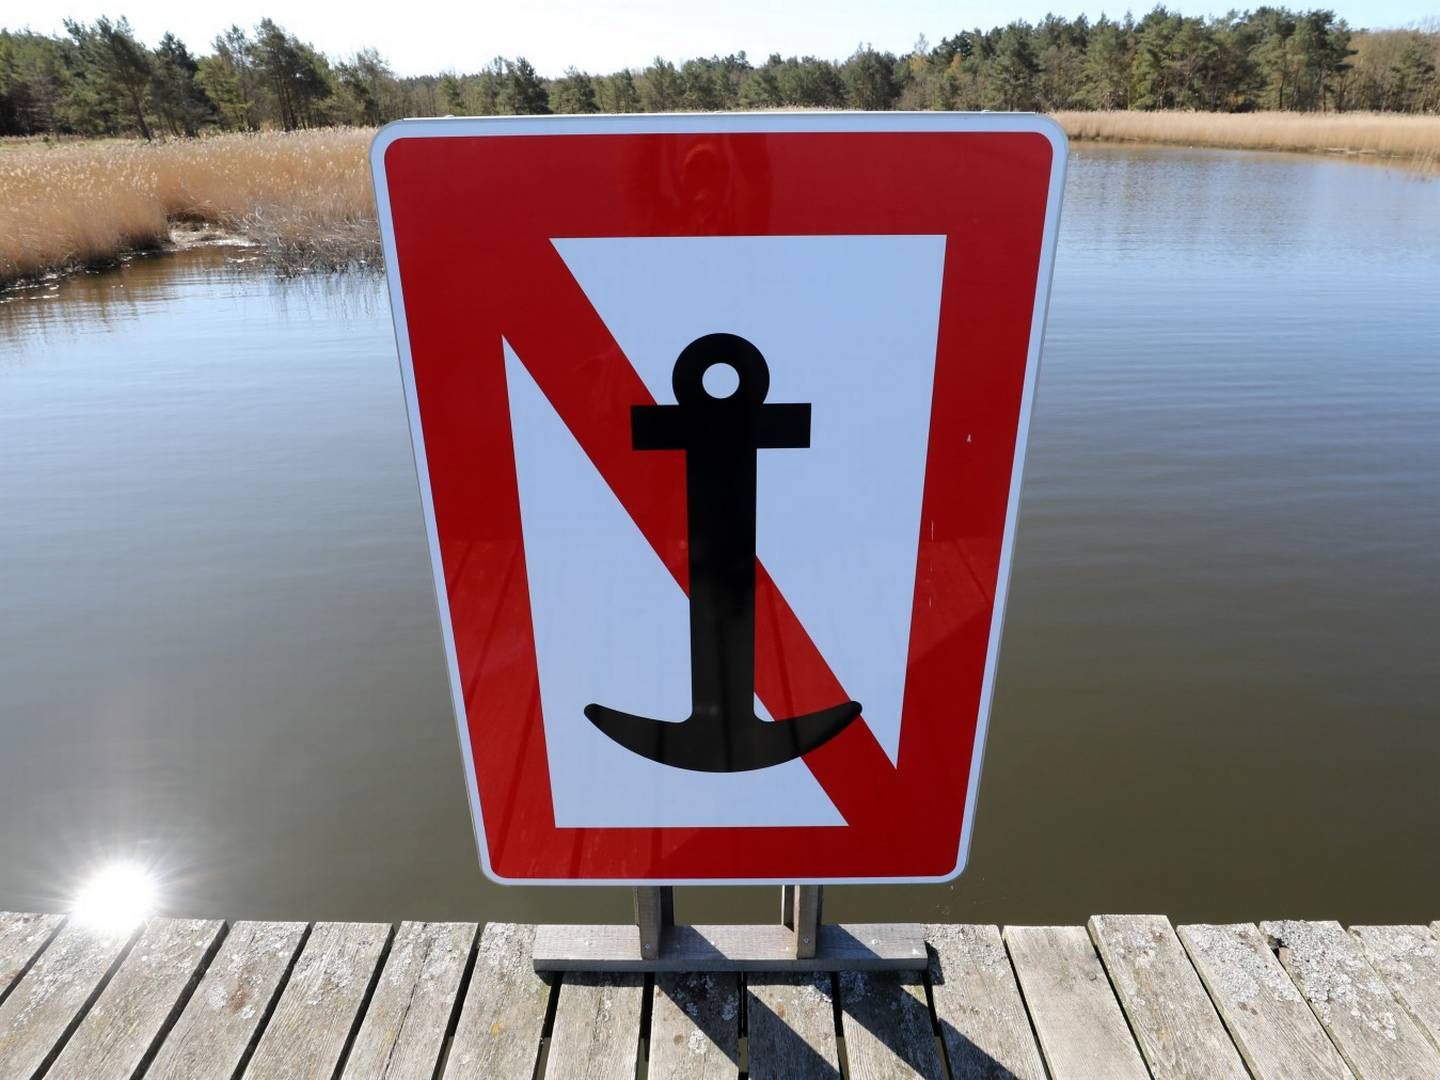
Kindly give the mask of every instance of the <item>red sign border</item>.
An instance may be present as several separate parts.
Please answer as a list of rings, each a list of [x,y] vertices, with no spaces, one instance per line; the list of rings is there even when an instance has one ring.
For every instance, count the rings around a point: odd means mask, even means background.
[[[1003,617],[1023,464],[1051,277],[1066,159],[1066,140],[1057,125],[1043,117],[1019,114],[726,114],[608,117],[498,118],[404,121],[384,127],[373,142],[371,159],[404,384],[447,661],[473,819],[482,865],[488,877],[506,884],[598,884],[621,885],[660,882],[679,884],[769,884],[802,881],[821,883],[864,882],[932,882],[948,880],[963,870],[968,856],[1000,634]],[[529,826],[520,837],[527,853],[517,857],[494,852],[497,821],[488,829],[482,809],[476,759],[472,745],[480,733],[493,740],[494,729],[482,729],[482,721],[468,707],[451,610],[457,588],[465,588],[456,574],[464,575],[452,550],[448,569],[436,515],[436,500],[415,367],[416,334],[410,323],[406,300],[406,281],[414,285],[424,263],[424,248],[397,241],[395,216],[389,193],[390,150],[406,141],[461,138],[588,136],[682,136],[694,141],[720,136],[740,146],[748,135],[863,134],[885,135],[947,134],[1039,136],[1050,163],[1043,190],[1044,221],[1034,240],[1033,262],[1034,286],[1028,326],[1024,326],[1024,366],[1015,421],[1002,537],[994,572],[994,589],[988,601],[988,631],[979,696],[979,708],[972,727],[953,741],[968,741],[971,750],[964,764],[965,807],[958,826],[959,844],[947,839],[948,851],[956,853],[952,867],[933,842],[927,847],[908,837],[938,830],[903,828],[913,814],[936,810],[939,805],[916,794],[916,784],[929,785],[946,779],[955,780],[952,761],[936,761],[935,746],[919,746],[911,734],[916,725],[902,727],[901,766],[886,778],[874,766],[878,745],[859,722],[854,739],[844,736],[804,759],[834,798],[836,791],[866,791],[866,817],[859,821],[836,799],[847,819],[845,826],[753,828],[562,829],[554,826],[552,809],[548,826],[524,818]],[[791,650],[814,652],[813,646],[761,568],[761,610],[768,594],[771,608],[778,611],[775,643]],[[948,205],[947,228],[891,229],[887,231],[944,232],[948,249],[958,221],[983,230],[985,213],[1002,213],[1004,208]],[[529,779],[529,808],[537,810],[537,787],[547,807],[550,798],[542,735],[538,759],[532,746],[525,754],[520,773]],[[579,873],[595,856],[592,851],[608,845],[610,862],[655,868],[659,873],[623,873],[612,876],[568,876],[553,869]],[[555,256],[559,277],[537,252],[530,265],[537,279],[529,282],[530,292],[578,290]],[[879,864],[839,874],[816,873],[815,849],[822,849],[820,861],[842,859],[860,849],[877,853]],[[696,235],[698,230],[676,231],[665,224],[652,222],[645,231],[602,230],[587,233],[583,227],[546,230],[550,236],[603,235]],[[733,865],[745,859],[755,873],[710,873],[704,860],[717,860]],[[739,220],[707,230],[716,235],[749,235],[763,232]],[[589,443],[575,429],[574,419],[565,420],[599,468],[605,449],[592,438]],[[967,313],[971,325],[981,324],[980,341],[986,341],[983,323],[1001,317],[982,307]],[[642,387],[622,387],[620,406],[628,410],[629,403],[650,399]],[[865,228],[832,228],[827,233],[824,228],[774,230],[775,235],[811,231],[818,235],[873,231]],[[895,865],[925,863],[926,874],[885,872],[887,859]],[[528,703],[513,698],[509,704],[535,714],[527,722],[538,726],[538,691]],[[929,466],[935,459],[932,443],[924,498],[928,507],[941,484],[935,482]],[[512,775],[505,786],[507,805],[526,795]],[[647,532],[634,504],[616,492],[654,544],[660,534],[653,526]],[[1038,146],[1034,138],[1020,141],[988,140],[1004,155],[1006,146]],[[532,318],[529,332],[537,342],[543,339],[544,329]],[[508,407],[502,394],[499,404],[504,415],[504,435],[509,440]],[[937,359],[936,418],[941,408],[940,365]],[[527,301],[510,295],[511,310],[524,311]],[[524,631],[529,634],[528,592],[524,592]],[[656,549],[676,573],[674,553]],[[435,355],[434,342],[423,342],[422,356]],[[424,290],[412,290],[409,309],[424,308],[414,300]],[[519,566],[519,590],[525,591],[523,555]],[[806,709],[803,687],[794,711]],[[421,326],[434,323],[434,316],[421,313]],[[542,379],[537,377],[558,409],[562,409]],[[503,601],[497,595],[493,615],[498,617]],[[472,656],[467,676],[478,678]],[[549,143],[545,151],[558,150],[564,143]],[[874,815],[868,812],[879,805],[889,809]],[[920,201],[900,191],[895,198]],[[912,663],[918,633],[912,633]],[[826,669],[816,679],[834,679]],[[534,764],[537,759],[545,774],[536,774]],[[947,253],[947,281],[951,276],[951,261]],[[515,513],[515,530],[519,529],[518,500]],[[519,616],[512,603],[509,618]],[[1011,331],[1018,320],[1010,313]],[[790,697],[792,687],[785,685],[785,697]],[[757,687],[769,706],[764,687]],[[983,590],[984,573],[976,577]],[[911,696],[907,674],[907,707]],[[624,360],[612,341],[609,347]],[[442,508],[449,497],[442,491]],[[834,686],[824,691],[833,697]],[[652,459],[669,455],[643,455]],[[921,586],[917,572],[917,597]],[[604,349],[597,336],[596,348]],[[932,437],[938,426],[932,422]],[[676,578],[684,585],[682,572]],[[852,857],[849,866],[859,866]]]

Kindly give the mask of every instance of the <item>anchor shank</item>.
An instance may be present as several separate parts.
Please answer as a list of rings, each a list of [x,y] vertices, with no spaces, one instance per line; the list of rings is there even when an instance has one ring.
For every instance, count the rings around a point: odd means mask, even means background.
[[[745,425],[730,438],[714,439],[687,452],[687,490],[706,493],[705,497],[688,499],[691,669],[693,719],[710,726],[731,718],[746,719],[753,714],[755,629],[755,574],[757,453],[752,440],[747,445]]]

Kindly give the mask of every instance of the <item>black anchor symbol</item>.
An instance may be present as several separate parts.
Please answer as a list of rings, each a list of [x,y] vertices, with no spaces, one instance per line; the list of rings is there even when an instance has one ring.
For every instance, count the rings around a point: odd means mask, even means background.
[[[698,338],[682,351],[673,367],[672,384],[678,405],[632,406],[632,445],[636,451],[681,450],[686,452],[692,713],[685,721],[673,722],[633,715],[596,704],[586,705],[585,716],[610,738],[635,753],[665,765],[706,772],[735,772],[766,768],[805,755],[835,736],[861,713],[861,705],[852,701],[774,723],[754,715],[756,496],[758,449],[809,447],[810,404],[763,404],[769,388],[769,369],[760,351],[743,337],[720,333]],[[706,370],[726,364],[739,374],[738,388],[728,397],[711,397],[702,384]]]

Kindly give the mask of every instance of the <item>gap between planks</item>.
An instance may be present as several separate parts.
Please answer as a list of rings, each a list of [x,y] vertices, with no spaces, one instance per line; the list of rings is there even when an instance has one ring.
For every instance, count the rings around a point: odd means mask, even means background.
[[[144,925],[127,934],[96,934],[67,922],[32,960],[0,1008],[0,1076],[27,1078],[41,1076],[62,1052],[141,936]]]

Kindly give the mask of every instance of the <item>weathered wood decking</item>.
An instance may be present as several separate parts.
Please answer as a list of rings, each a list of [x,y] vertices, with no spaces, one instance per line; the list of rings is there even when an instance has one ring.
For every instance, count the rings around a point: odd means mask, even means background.
[[[155,919],[124,939],[102,938],[56,916],[0,914],[0,1079],[81,1078],[85,1080],[281,1078],[685,1078],[920,1077],[1117,1078],[1440,1078],[1440,926],[1341,927],[1328,921],[1173,927],[1160,916],[1097,916],[1081,927],[930,926],[928,972],[539,975],[532,968],[533,927],[510,924],[342,924],[258,923]]]

